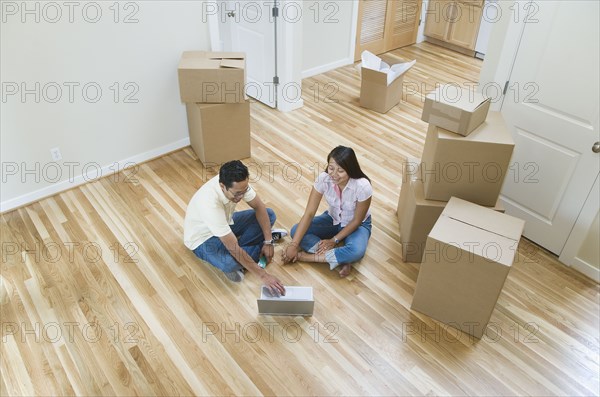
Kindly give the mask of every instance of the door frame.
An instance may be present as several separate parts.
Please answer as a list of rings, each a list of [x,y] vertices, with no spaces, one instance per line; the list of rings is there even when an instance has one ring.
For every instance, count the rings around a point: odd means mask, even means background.
[[[297,91],[301,95],[302,79],[301,75],[302,61],[302,56],[301,51],[294,51],[295,48],[302,48],[302,23],[287,23],[284,18],[280,17],[277,22],[276,36],[277,40],[277,65],[279,81],[276,94],[277,109],[285,112],[297,109],[303,107],[303,99],[291,91]],[[219,27],[219,15],[214,13],[208,14],[208,27],[211,47],[211,51],[222,51],[223,45],[221,34]],[[279,3],[280,9],[287,3],[296,3],[301,5],[301,2],[297,0],[281,0]],[[218,10],[225,2],[207,0],[206,3],[213,3]]]

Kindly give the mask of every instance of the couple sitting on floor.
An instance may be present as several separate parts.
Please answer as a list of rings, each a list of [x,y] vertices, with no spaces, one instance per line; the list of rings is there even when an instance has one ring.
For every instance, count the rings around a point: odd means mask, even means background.
[[[255,273],[274,294],[285,294],[284,288],[279,279],[270,274],[257,263],[261,255],[265,256],[268,264],[274,256],[273,238],[281,235],[280,231],[271,230],[276,218],[273,209],[267,208],[250,185],[248,168],[239,160],[223,163],[218,175],[207,182],[194,194],[187,208],[184,226],[184,243],[198,257],[223,271],[229,280],[239,282],[243,280],[245,270]],[[339,146],[329,152],[327,169],[318,176],[311,191],[305,211],[299,223],[291,228],[292,242],[283,249],[283,259],[285,263],[300,261],[329,263],[331,269],[341,266],[340,276],[345,277],[351,272],[352,264],[364,256],[371,233],[371,218],[369,209],[372,195],[372,189],[369,178],[362,172],[355,154],[351,148]],[[314,217],[323,195],[330,208],[322,214]],[[236,203],[244,201],[253,209],[234,212]]]

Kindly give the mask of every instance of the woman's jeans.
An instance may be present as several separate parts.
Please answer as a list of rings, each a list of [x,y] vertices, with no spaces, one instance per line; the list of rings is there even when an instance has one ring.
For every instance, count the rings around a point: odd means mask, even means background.
[[[344,239],[344,245],[325,252],[325,257],[330,266],[332,270],[340,264],[347,264],[355,262],[361,259],[365,254],[372,227],[370,215],[356,230]],[[324,239],[331,239],[344,228],[339,224],[333,226],[333,220],[326,210],[324,214],[314,217],[299,246],[305,251],[311,253],[315,253],[318,247],[318,243]],[[295,236],[297,224],[292,227],[291,236]]]

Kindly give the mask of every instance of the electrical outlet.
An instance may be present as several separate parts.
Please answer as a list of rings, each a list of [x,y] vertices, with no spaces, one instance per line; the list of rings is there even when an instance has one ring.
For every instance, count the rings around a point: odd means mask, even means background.
[[[55,148],[50,149],[50,151],[52,158],[54,161],[58,161],[62,159],[62,156],[59,148],[57,147]]]

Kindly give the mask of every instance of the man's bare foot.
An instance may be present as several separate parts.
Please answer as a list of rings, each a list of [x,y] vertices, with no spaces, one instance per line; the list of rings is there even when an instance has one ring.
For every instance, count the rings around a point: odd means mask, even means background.
[[[350,264],[344,264],[342,268],[339,272],[340,279],[341,278],[343,278],[347,276],[351,273],[352,267],[352,265]]]

